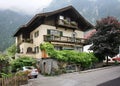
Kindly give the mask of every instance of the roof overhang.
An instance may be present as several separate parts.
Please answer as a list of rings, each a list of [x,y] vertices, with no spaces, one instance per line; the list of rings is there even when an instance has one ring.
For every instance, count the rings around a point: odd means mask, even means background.
[[[13,37],[14,35],[14,37],[18,35],[23,31],[29,28],[32,30],[36,28],[31,28],[31,27],[33,25],[37,23],[34,23],[38,20],[40,20],[46,17],[55,15],[56,14],[60,14],[58,13],[64,12],[69,10],[73,12],[71,13],[75,13],[73,14],[76,15],[78,21],[82,26],[83,28],[80,30],[84,31],[88,30],[94,27],[91,23],[90,23],[81,15],[80,14],[74,7],[70,6],[64,8],[51,12],[49,12],[37,14],[25,25],[21,26],[23,27],[18,28],[18,30],[14,33]],[[41,24],[40,22],[39,24]]]

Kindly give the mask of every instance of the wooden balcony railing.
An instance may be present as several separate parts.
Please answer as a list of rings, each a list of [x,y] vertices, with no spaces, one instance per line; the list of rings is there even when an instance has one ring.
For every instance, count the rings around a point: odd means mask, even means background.
[[[78,28],[78,24],[76,22],[72,21],[73,22],[68,22],[64,20],[60,20],[59,18],[58,23],[58,25],[62,27],[72,28],[73,29],[77,29]]]
[[[18,46],[19,45],[23,43],[33,43],[33,39],[22,39],[24,40],[19,40],[18,42]]]
[[[23,39],[23,42],[32,43],[33,43],[33,39]]]
[[[44,41],[51,42],[58,42],[65,43],[69,43],[82,44],[87,44],[87,40],[83,38],[76,38],[64,36],[60,36],[48,35],[44,35]]]

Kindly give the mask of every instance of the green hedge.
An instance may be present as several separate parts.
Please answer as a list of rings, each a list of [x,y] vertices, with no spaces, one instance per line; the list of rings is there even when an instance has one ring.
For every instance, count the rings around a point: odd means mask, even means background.
[[[65,50],[59,51],[55,50],[53,45],[47,42],[40,45],[40,47],[41,50],[46,50],[48,54],[51,58],[57,59],[58,61],[62,61],[71,63],[82,64],[80,65],[84,68],[90,67],[89,66],[98,61],[98,60],[94,55],[93,53],[79,52],[77,52],[69,50]]]
[[[23,56],[24,57],[20,57],[10,62],[12,63],[10,63],[12,67],[12,70],[16,72],[18,70],[22,67],[25,66],[30,66],[35,65],[36,61],[37,60],[31,57]]]

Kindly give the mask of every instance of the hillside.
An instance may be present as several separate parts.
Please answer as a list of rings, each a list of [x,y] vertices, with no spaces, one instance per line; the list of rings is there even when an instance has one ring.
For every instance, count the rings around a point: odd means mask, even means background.
[[[54,10],[60,8],[70,5],[74,6],[80,13],[81,14],[88,20],[93,24],[95,24],[95,21],[98,19],[108,16],[114,16],[118,18],[119,20],[120,18],[120,14],[119,16],[120,12],[119,10],[120,8],[120,0],[53,0],[53,2],[48,6],[50,7],[46,8],[46,11]],[[59,6],[58,4],[59,2]]]
[[[0,10],[0,51],[3,51],[4,50],[12,44],[14,43],[14,38],[12,36],[15,31],[16,31],[19,26],[26,23],[30,18],[31,17],[21,14],[19,14],[9,10]]]
[[[94,25],[96,20],[107,16],[114,16],[118,18],[120,21],[120,14],[119,16],[120,12],[119,10],[120,8],[120,0],[108,0],[110,1],[106,0],[53,0],[51,4],[46,8],[44,8],[44,12],[51,11],[71,5],[77,9],[80,13],[83,16]],[[29,16],[19,12],[19,13],[14,12],[9,10],[0,10],[0,51],[3,51],[12,44],[14,43],[14,38],[12,37],[13,33],[17,30],[20,25],[22,25],[26,23],[30,20],[33,15]]]

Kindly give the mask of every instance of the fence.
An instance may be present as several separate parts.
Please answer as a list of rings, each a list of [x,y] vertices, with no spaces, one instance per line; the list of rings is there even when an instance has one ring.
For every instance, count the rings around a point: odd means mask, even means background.
[[[0,78],[0,86],[19,86],[25,84],[29,83],[28,82],[28,77],[26,76],[11,76],[13,77],[5,78]]]

